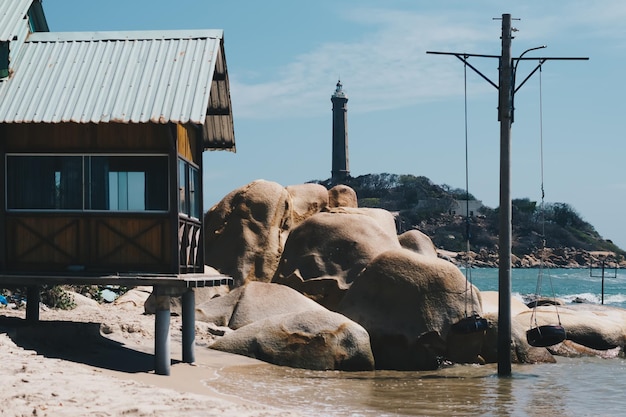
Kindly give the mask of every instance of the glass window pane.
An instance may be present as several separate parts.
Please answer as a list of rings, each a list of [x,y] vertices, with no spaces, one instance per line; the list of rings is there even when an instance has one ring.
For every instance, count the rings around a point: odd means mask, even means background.
[[[8,155],[7,160],[7,209],[18,209],[77,210],[82,209],[82,156],[42,156]]]
[[[179,185],[179,212],[181,213],[188,214],[189,207],[188,206],[187,192],[188,186],[187,169],[185,161],[179,159],[178,163],[179,169],[179,179],[178,177]]]
[[[127,209],[133,211],[142,211],[146,210],[145,199],[146,194],[145,189],[145,172],[127,172],[126,175],[126,188],[127,195],[126,199]]]
[[[167,211],[168,203],[168,169],[166,156],[91,156],[89,166],[89,172],[90,183],[88,191],[89,208],[96,210],[129,211]]]
[[[116,156],[8,155],[6,173],[7,209],[44,210],[83,210],[168,211],[168,156]]]
[[[190,166],[189,173],[189,188],[190,216],[196,218],[200,218],[200,203],[199,199],[200,195],[198,188],[199,184],[199,171],[195,168]]]

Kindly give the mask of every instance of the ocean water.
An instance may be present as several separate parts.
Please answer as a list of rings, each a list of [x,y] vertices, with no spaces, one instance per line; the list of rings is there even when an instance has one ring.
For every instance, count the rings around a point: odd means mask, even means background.
[[[543,297],[560,299],[567,303],[578,298],[587,302],[596,303],[617,307],[626,308],[626,270],[605,268],[604,272],[600,267],[591,269],[522,269],[511,269],[511,284],[512,296],[524,301],[530,298],[536,293]],[[466,276],[480,291],[498,291],[498,268],[486,268],[470,269],[460,268]],[[541,274],[541,289],[537,292],[537,284],[539,280],[539,274]]]
[[[215,378],[205,383],[223,394],[234,395],[255,402],[297,412],[304,416],[353,416],[357,417],[394,416],[626,416],[626,362],[625,358],[603,359],[595,357],[569,358],[557,357],[557,364],[513,365],[512,377],[497,377],[497,365],[458,365],[435,371],[406,372],[388,371],[360,372],[313,371],[283,367],[267,364],[231,367],[220,370]],[[544,270],[542,280],[543,296],[552,297],[552,287],[556,297],[570,302],[577,297],[599,303],[602,298],[602,283],[601,270],[560,270]],[[622,271],[605,270],[604,304],[626,308],[626,273]],[[538,270],[514,269],[512,273],[512,290],[515,296],[521,298],[536,291]],[[481,290],[497,290],[498,269],[473,269],[470,280]]]

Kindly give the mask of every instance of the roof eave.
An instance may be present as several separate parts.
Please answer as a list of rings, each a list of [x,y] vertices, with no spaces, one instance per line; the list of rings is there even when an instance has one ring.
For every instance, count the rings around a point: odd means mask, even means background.
[[[223,39],[216,54],[211,86],[205,120],[202,130],[203,134],[203,146],[205,150],[228,150],[236,153],[233,115],[227,67],[224,51]]]

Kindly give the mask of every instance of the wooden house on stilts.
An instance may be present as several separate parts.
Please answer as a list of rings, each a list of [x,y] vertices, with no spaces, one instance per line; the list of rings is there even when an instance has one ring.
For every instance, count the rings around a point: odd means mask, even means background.
[[[203,152],[207,150],[235,150],[232,112],[222,30],[205,30],[98,32],[50,32],[40,0],[0,0],[0,226],[0,285],[29,287],[27,319],[38,319],[38,285],[83,284],[153,285],[157,300],[155,351],[157,373],[169,374],[169,297],[183,295],[183,361],[193,362],[194,287],[229,284],[229,277],[205,274],[202,238],[203,222]]]

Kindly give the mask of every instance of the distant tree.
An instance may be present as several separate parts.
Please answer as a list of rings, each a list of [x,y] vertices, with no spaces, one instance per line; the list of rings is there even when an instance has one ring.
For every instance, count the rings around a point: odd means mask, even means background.
[[[536,205],[537,205],[536,201],[532,201],[528,198],[524,198],[520,199],[512,199],[512,207],[521,212],[530,214],[534,214],[536,210]]]
[[[551,221],[562,227],[578,227],[589,226],[569,204],[565,203],[553,203],[546,205],[545,211],[546,221]]]

